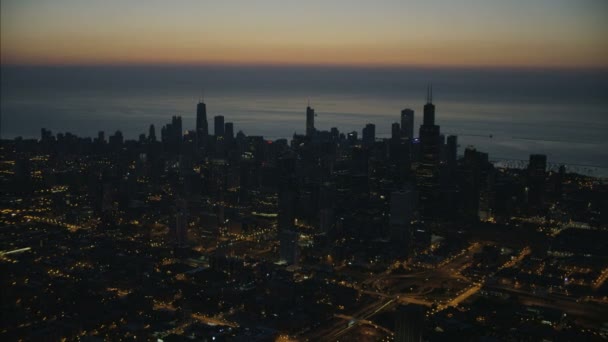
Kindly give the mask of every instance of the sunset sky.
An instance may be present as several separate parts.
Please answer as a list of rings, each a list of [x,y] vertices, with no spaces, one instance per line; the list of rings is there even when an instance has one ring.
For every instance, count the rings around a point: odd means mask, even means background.
[[[318,0],[298,1],[285,0],[261,1],[156,1],[19,0],[1,0],[1,64],[68,65],[111,64],[285,64],[392,66],[474,66],[561,67],[608,67],[608,0],[519,0],[497,1],[486,0],[368,1],[359,0],[341,1]]]

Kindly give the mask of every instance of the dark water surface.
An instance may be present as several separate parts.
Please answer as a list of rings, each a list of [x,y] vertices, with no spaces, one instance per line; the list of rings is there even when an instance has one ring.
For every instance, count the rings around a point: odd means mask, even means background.
[[[195,121],[195,106],[204,89],[211,129],[213,115],[222,115],[235,124],[235,131],[242,130],[248,135],[263,135],[268,138],[290,137],[294,132],[303,133],[305,126],[305,109],[308,99],[317,112],[316,127],[324,130],[336,126],[342,131],[360,131],[367,122],[375,123],[377,136],[389,136],[391,123],[399,121],[400,110],[409,107],[416,111],[416,125],[420,124],[427,83],[432,83],[437,111],[436,120],[444,134],[459,134],[460,154],[468,144],[490,153],[490,159],[527,159],[530,153],[543,153],[548,155],[549,162],[594,166],[588,173],[606,176],[608,167],[608,71],[578,70],[442,69],[418,69],[303,67],[178,67],[156,66],[136,67],[118,66],[96,67],[20,67],[6,66],[1,69],[1,92],[2,138],[25,137],[39,137],[40,128],[44,127],[56,133],[68,131],[83,136],[95,136],[100,129],[106,131],[106,136],[119,129],[128,138],[135,138],[154,123],[158,130],[175,114],[183,116],[184,129],[193,129]]]

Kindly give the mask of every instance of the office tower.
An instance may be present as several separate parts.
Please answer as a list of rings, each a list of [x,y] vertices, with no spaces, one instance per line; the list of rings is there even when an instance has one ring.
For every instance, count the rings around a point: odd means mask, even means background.
[[[372,146],[375,141],[375,125],[370,123],[369,123],[363,128],[362,133],[362,142],[364,146]]]
[[[97,143],[101,143],[101,144],[105,143],[105,135],[104,131],[100,131],[98,132]]]
[[[455,163],[458,158],[458,137],[454,135],[448,135],[447,146],[446,159],[446,163],[447,161],[448,165]]]
[[[149,132],[148,139],[149,142],[156,142],[155,126],[152,123],[149,128]]]
[[[181,198],[176,201],[176,208],[175,231],[175,241],[178,246],[182,246],[186,245],[187,241],[187,233],[188,219],[187,202]]]
[[[395,329],[395,335],[394,342],[422,342],[422,335],[424,327],[424,321],[425,309],[424,307],[412,304],[407,304],[409,305],[401,306],[396,310]]]
[[[391,127],[391,139],[394,141],[399,139],[401,135],[401,129],[399,123],[393,123]]]
[[[338,141],[339,139],[340,134],[338,128],[336,127],[332,127],[330,130],[331,136],[333,141]]]
[[[440,127],[435,124],[435,107],[432,101],[432,88],[427,89],[427,102],[424,107],[424,112],[423,125],[420,126],[419,136],[420,140],[420,162],[417,171],[417,181],[419,190],[421,213],[424,217],[434,217],[438,208],[437,200],[439,189],[439,158],[441,149],[440,138]]]
[[[179,152],[182,140],[182,121],[181,116],[172,116],[171,122],[161,127],[161,140],[164,146],[169,150],[174,153]]]
[[[446,161],[449,168],[452,169],[456,166],[457,156],[457,151],[458,145],[457,140],[457,136],[453,135],[449,135],[447,138],[446,155]]]
[[[231,140],[234,138],[234,127],[232,122],[226,122],[225,124],[224,135],[226,139]]]
[[[352,131],[354,132],[347,133],[347,141],[352,145],[356,144],[358,139],[358,134],[356,131]]]
[[[319,227],[322,232],[326,234],[327,237],[333,237],[334,215],[334,209],[336,198],[336,187],[335,183],[331,182],[325,182],[320,185],[319,190],[319,198],[318,202],[319,216]]]
[[[116,131],[115,134],[109,137],[109,144],[113,146],[111,147],[118,147],[122,146],[123,142],[123,136],[121,131]]]
[[[403,109],[401,112],[401,136],[409,139],[413,139],[414,137],[414,111],[411,109]]]
[[[536,154],[532,154],[529,159],[528,172],[528,202],[531,209],[535,210],[542,209],[545,186],[546,169],[547,165],[547,159],[546,155]]]
[[[411,167],[411,155],[410,151],[411,145],[409,141],[402,139],[392,139],[389,144],[389,165],[391,166],[392,178],[395,181],[399,184],[403,182],[409,176]]]
[[[181,143],[182,139],[182,120],[181,116],[173,116],[172,119],[172,129],[173,127],[172,136],[172,140],[178,145]]]
[[[460,187],[461,196],[460,197],[462,209],[462,213],[465,218],[474,219],[478,219],[479,205],[479,198],[481,183],[481,154],[471,147],[467,147],[464,152],[464,155],[462,165],[459,171]]]
[[[315,132],[314,121],[315,113],[314,109],[309,106],[307,106],[306,111],[306,136],[307,136],[311,137],[314,133]]]
[[[414,217],[416,202],[416,194],[412,186],[407,186],[404,190],[391,193],[390,202],[390,217],[389,221],[391,242],[393,245],[397,254],[406,258],[411,254],[412,234],[411,222]]]
[[[208,125],[206,108],[206,104],[202,101],[197,104],[196,128],[197,136],[200,145],[204,142],[208,136]]]
[[[224,131],[225,127],[224,122],[224,117],[220,115],[221,116],[215,116],[214,119],[214,133],[216,137],[216,138],[221,137],[223,137],[225,132]]]
[[[48,142],[52,137],[52,132],[49,130],[44,129],[46,128],[42,128],[41,131],[41,137],[40,141],[43,142]]]
[[[278,161],[279,165],[279,173],[280,177],[279,181],[278,198],[278,226],[280,242],[280,258],[289,264],[297,263],[298,249],[298,243],[297,245],[298,236],[295,225],[295,215],[297,199],[297,181],[295,173],[296,167],[296,160],[294,155],[283,155]]]

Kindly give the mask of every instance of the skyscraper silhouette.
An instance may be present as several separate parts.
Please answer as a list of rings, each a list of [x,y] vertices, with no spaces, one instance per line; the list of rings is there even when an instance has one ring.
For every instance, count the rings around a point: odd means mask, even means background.
[[[419,191],[421,212],[424,217],[430,217],[434,216],[437,203],[436,198],[438,195],[439,162],[441,146],[440,141],[440,127],[435,124],[435,107],[432,101],[432,89],[429,85],[427,92],[427,102],[424,107],[424,112],[423,123],[420,127],[419,135],[420,141],[420,162],[417,171],[417,180]]]
[[[225,127],[224,132],[225,138],[230,140],[233,139],[234,139],[234,126],[232,122],[226,122],[224,126]]]
[[[225,132],[224,116],[219,115],[221,116],[215,116],[214,119],[214,133],[216,137],[223,137]]]
[[[314,124],[314,119],[315,113],[314,109],[309,106],[307,106],[306,111],[306,135],[310,137],[314,134],[315,129]]]
[[[208,125],[206,109],[206,104],[202,101],[197,104],[196,127],[197,137],[200,144],[207,139],[208,135]]]
[[[156,138],[155,127],[152,123],[149,128],[149,132],[148,139],[149,142],[156,142]]]
[[[375,125],[370,123],[369,123],[363,128],[362,133],[362,141],[363,145],[368,146],[374,145],[373,144],[375,140]]]
[[[297,199],[297,180],[295,176],[296,163],[295,156],[287,154],[279,158],[279,166],[280,174],[278,194],[278,223],[280,243],[280,258],[289,264],[297,263],[298,255],[298,246],[297,244],[298,236],[295,225],[295,214]]]
[[[393,140],[397,140],[399,139],[401,135],[401,131],[399,123],[396,123],[396,122],[391,125],[391,139]]]
[[[547,161],[546,155],[538,154],[531,154],[529,159],[528,172],[528,201],[529,205],[532,210],[537,210],[541,208],[543,204],[543,199],[545,184]]]
[[[414,111],[411,109],[403,109],[401,112],[401,132],[402,136],[409,139],[413,139],[414,135]]]

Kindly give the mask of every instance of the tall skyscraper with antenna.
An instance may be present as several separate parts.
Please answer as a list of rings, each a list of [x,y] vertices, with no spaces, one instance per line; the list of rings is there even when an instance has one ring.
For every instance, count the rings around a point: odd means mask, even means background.
[[[420,141],[420,159],[416,174],[418,188],[420,196],[419,201],[421,214],[425,217],[431,217],[435,216],[437,203],[437,198],[439,194],[439,169],[441,145],[440,142],[440,127],[435,124],[435,106],[432,102],[432,86],[427,87],[427,102],[424,106],[424,111],[423,123],[420,127],[419,135]]]

